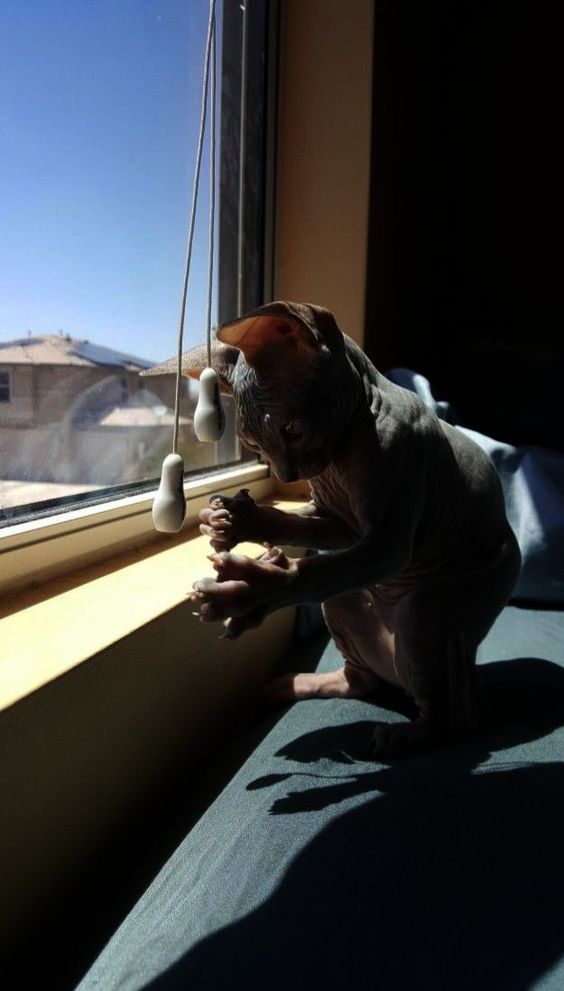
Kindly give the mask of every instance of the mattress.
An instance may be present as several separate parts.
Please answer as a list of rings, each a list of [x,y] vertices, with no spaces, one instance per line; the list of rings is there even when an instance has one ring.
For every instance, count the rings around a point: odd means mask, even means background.
[[[415,991],[495,991],[529,989],[560,991],[564,986],[564,614],[558,609],[506,607],[480,648],[479,660],[495,714],[491,729],[477,740],[391,764],[374,763],[368,754],[372,720],[410,718],[409,703],[392,687],[372,701],[306,700],[277,713],[262,742],[172,856],[80,984],[80,989],[262,989],[394,988]],[[300,645],[295,666],[319,656],[319,669],[328,670],[341,664],[335,647],[317,634]]]

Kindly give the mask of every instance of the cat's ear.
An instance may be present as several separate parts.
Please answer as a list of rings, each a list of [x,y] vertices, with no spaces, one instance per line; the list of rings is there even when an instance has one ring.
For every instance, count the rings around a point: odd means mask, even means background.
[[[241,353],[236,348],[217,341],[212,341],[212,367],[217,372],[220,382],[220,391],[226,395],[232,395],[235,366]],[[185,377],[199,379],[202,372],[208,365],[207,346],[200,345],[182,354],[181,374]],[[166,374],[176,374],[177,364],[176,356],[161,364],[139,373],[143,376],[152,376]]]
[[[267,366],[273,367],[279,360],[298,359],[301,364],[325,358],[335,349],[343,346],[343,337],[329,311],[313,305],[278,301],[261,307],[232,322],[223,325],[216,331],[219,341],[237,348],[242,352],[247,363],[256,368]]]

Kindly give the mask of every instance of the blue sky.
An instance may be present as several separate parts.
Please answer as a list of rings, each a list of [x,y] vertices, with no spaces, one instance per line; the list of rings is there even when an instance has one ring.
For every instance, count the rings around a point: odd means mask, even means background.
[[[208,9],[207,0],[1,0],[0,11],[0,341],[32,334],[63,332],[155,361],[170,357],[175,349],[200,105],[202,69]],[[204,157],[185,335],[186,346],[203,342],[205,333],[204,305],[207,255],[208,163]]]

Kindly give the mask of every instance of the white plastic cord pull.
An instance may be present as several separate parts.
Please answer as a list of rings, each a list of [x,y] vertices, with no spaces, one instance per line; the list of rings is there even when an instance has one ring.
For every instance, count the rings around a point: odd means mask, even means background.
[[[198,401],[194,416],[194,428],[196,436],[200,442],[211,442],[218,441],[223,434],[225,426],[225,418],[220,398],[219,378],[216,372],[211,368],[205,368],[201,374],[199,381],[200,388]]]
[[[183,459],[177,454],[171,453],[165,457],[162,468],[160,485],[153,504],[152,515],[154,526],[157,531],[167,533],[177,532],[181,529],[186,513],[186,504],[183,483],[184,466]]]
[[[157,531],[172,533],[181,529],[186,513],[186,505],[183,486],[184,463],[178,452],[183,334],[195,223],[206,120],[206,109],[210,84],[210,207],[207,317],[207,346],[209,367],[204,370],[200,379],[200,394],[194,418],[194,428],[198,440],[211,442],[219,440],[224,432],[225,418],[221,404],[218,376],[211,367],[211,322],[214,244],[215,192],[215,132],[216,128],[215,83],[216,59],[215,0],[209,0],[209,13],[204,68],[200,121],[189,226],[178,335],[175,411],[173,438],[173,452],[163,460],[160,485],[153,506],[153,522]]]

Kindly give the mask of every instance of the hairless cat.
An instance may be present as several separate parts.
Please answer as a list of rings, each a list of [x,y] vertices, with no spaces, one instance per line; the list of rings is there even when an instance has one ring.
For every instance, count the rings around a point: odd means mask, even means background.
[[[223,621],[226,637],[236,638],[276,609],[301,602],[319,602],[344,662],[340,671],[287,675],[273,683],[270,694],[279,699],[360,698],[373,694],[382,680],[400,687],[416,701],[420,716],[409,723],[375,724],[372,746],[374,758],[395,758],[478,732],[486,720],[487,704],[475,662],[477,648],[512,593],[519,573],[521,553],[507,520],[500,480],[487,455],[466,435],[437,417],[416,395],[386,380],[351,339],[342,333],[330,311],[315,305],[276,301],[218,329],[212,357],[224,391],[234,396],[238,434],[245,445],[261,454],[281,481],[309,479],[312,501],[296,513],[256,505],[245,489],[233,497],[215,495],[200,515],[200,530],[211,538],[216,578],[194,582],[192,597],[202,622]],[[197,378],[208,361],[205,346],[184,353],[182,373]],[[268,550],[257,560],[230,553],[240,541],[266,542]],[[293,560],[278,545],[303,546],[325,552]],[[173,370],[174,358],[148,374]]]

